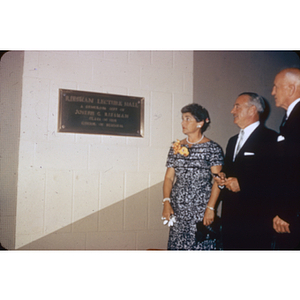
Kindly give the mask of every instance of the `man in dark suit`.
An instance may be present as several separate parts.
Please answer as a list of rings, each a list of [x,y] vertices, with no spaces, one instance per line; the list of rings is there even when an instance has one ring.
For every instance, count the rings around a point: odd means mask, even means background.
[[[272,166],[272,151],[274,151],[278,134],[274,131],[267,128],[260,121],[260,117],[263,113],[265,108],[265,102],[262,97],[254,93],[243,93],[238,96],[231,112],[234,117],[234,123],[241,129],[239,134],[230,138],[226,150],[224,165],[221,173],[215,179],[218,183],[220,188],[224,187],[221,193],[222,207],[222,226],[223,244],[224,250],[255,250],[271,249],[272,237],[273,232],[272,223],[273,215],[270,209],[270,201],[273,200],[270,194],[270,185],[269,176]]]
[[[272,93],[275,99],[276,106],[282,108],[287,111],[280,127],[280,134],[278,138],[278,148],[280,157],[278,159],[280,164],[278,170],[278,180],[276,184],[279,189],[278,193],[275,218],[273,220],[273,226],[277,234],[276,244],[278,249],[299,249],[300,235],[300,169],[300,69],[294,68],[289,68],[278,73],[275,78]]]

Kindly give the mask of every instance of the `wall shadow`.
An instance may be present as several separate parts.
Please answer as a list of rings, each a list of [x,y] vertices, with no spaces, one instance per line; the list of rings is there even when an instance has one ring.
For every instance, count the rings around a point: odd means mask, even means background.
[[[24,245],[16,250],[129,250],[166,249],[168,237],[168,227],[163,225],[161,220],[162,206],[162,188],[163,182],[159,183],[132,196],[118,202],[64,227],[56,231]]]

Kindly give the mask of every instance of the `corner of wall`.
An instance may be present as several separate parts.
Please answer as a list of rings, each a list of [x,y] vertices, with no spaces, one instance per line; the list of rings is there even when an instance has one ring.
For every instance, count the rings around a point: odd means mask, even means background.
[[[21,105],[22,91],[22,84],[24,57],[24,51],[10,51],[1,56],[0,69],[0,157],[0,192],[1,196],[0,201],[0,241],[3,247],[7,249],[15,249],[15,244],[16,216],[17,194],[18,170],[19,150],[20,128]]]

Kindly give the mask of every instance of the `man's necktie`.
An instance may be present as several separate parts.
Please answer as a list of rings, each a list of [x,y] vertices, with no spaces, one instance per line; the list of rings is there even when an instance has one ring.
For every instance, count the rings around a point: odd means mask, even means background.
[[[242,146],[243,136],[244,136],[244,132],[242,129],[239,134],[236,151],[234,157],[233,161],[234,161],[236,156],[240,150]]]
[[[286,112],[283,118],[282,122],[280,126],[280,134],[282,131],[282,129],[286,123],[287,119],[287,115]]]

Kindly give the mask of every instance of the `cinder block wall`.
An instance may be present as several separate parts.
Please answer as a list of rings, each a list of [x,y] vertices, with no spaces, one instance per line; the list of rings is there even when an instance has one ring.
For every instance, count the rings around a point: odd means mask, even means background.
[[[127,250],[156,248],[166,249],[168,229],[162,225],[161,218],[162,182],[164,177],[167,152],[173,140],[182,138],[180,108],[192,102],[193,86],[193,51],[24,51],[24,70],[19,72],[22,76],[22,87],[20,127],[20,145],[18,153],[18,181],[15,199],[16,206],[15,217],[15,232],[10,234],[10,239],[1,240],[3,246],[9,249],[82,249]],[[145,138],[63,133],[57,133],[58,107],[58,92],[59,88],[145,97]],[[22,63],[13,59],[20,53],[10,52],[1,57],[3,61],[16,68]],[[1,209],[1,221],[5,218],[7,213],[6,209]],[[5,69],[0,78],[9,76],[9,69]],[[1,198],[1,208],[5,207],[6,200]],[[2,188],[3,193],[9,193],[8,189]],[[4,129],[3,139],[8,138]]]

